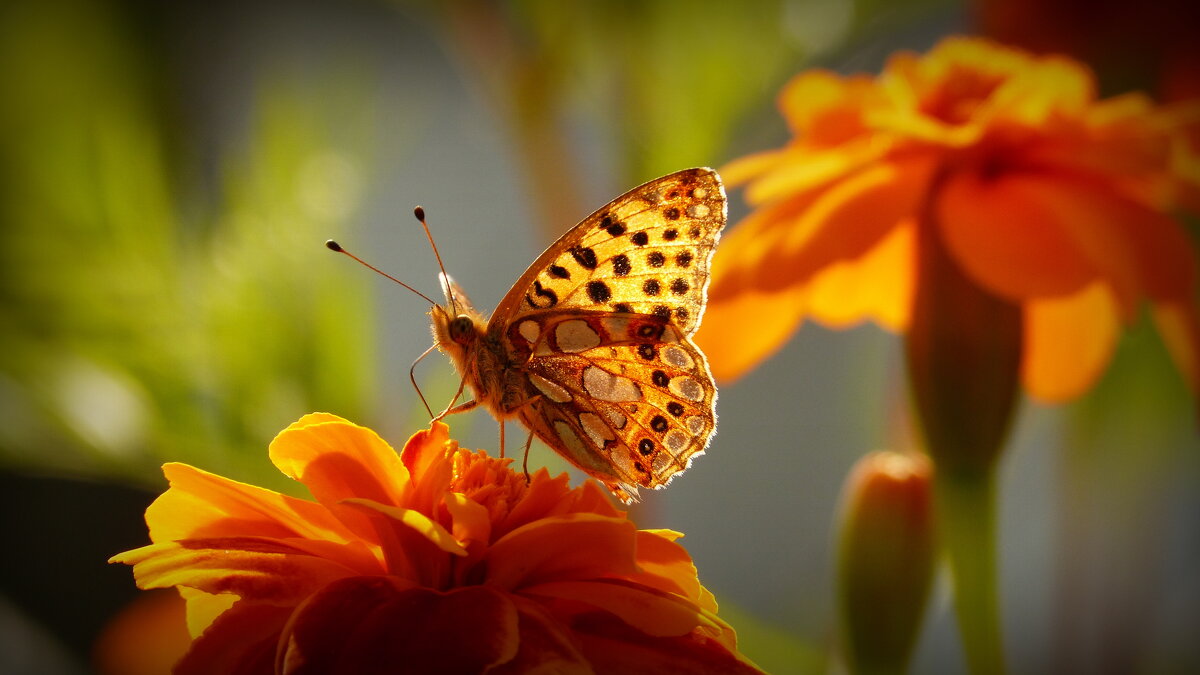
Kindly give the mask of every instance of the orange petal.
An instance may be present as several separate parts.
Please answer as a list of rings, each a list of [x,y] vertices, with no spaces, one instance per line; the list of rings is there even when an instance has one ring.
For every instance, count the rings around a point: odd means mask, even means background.
[[[544,467],[535,472],[524,495],[512,508],[503,521],[497,528],[497,538],[528,523],[534,522],[549,515],[571,512],[566,507],[566,501],[574,493],[569,486],[569,477],[564,473],[552,478]],[[614,512],[603,515],[617,515],[614,508]]]
[[[1180,223],[1163,213],[1128,198],[1116,191],[1100,189],[1081,180],[1077,183],[1079,192],[1077,199],[1089,204],[1094,221],[1073,223],[1078,228],[1076,236],[1083,239],[1097,230],[1096,223],[1105,221],[1112,231],[1112,235],[1087,240],[1089,252],[1114,283],[1121,283],[1125,274],[1135,277],[1130,284],[1137,292],[1157,301],[1186,303],[1192,302],[1197,276],[1195,248],[1191,240]]]
[[[814,69],[799,74],[786,84],[779,95],[778,104],[794,135],[804,144],[828,147],[843,144],[868,132],[863,123],[864,111],[880,98],[879,86],[873,78],[863,75],[844,77],[831,71]]]
[[[598,615],[576,623],[576,636],[595,673],[687,673],[695,675],[761,675],[761,671],[726,644],[700,630],[688,635],[676,637],[649,636],[603,615]]]
[[[910,221],[904,221],[890,232],[861,258],[832,265],[818,273],[808,285],[808,312],[813,318],[830,327],[842,328],[854,325],[865,319],[871,319],[886,329],[899,333],[907,328],[912,304],[915,279],[914,262],[914,227]]]
[[[1089,390],[1104,371],[1112,356],[1120,331],[1117,304],[1111,292],[1101,283],[1096,282],[1067,297],[1032,301],[1025,304],[1022,379],[1025,387],[1031,396],[1044,401],[1059,402],[1071,399]]]
[[[187,609],[187,628],[193,638],[199,636],[220,615],[230,608],[239,598],[232,594],[212,594],[192,588],[181,586],[175,589],[185,601]]]
[[[727,187],[737,186],[775,169],[787,162],[791,153],[788,149],[762,151],[738,158],[720,167],[719,173]]]
[[[749,289],[761,289],[765,258],[786,239],[793,236],[792,230],[800,226],[803,214],[812,208],[813,203],[824,193],[819,190],[791,196],[784,200],[757,209],[739,223],[721,242],[715,253],[711,268],[711,282],[708,292],[709,302],[725,300]],[[805,279],[797,274],[792,283],[801,284]]]
[[[801,324],[804,311],[804,288],[796,287],[773,293],[762,292],[756,289],[748,288],[733,296],[709,301],[700,327],[693,339],[706,356],[713,376],[723,383],[730,383],[779,350]]]
[[[1057,173],[1045,177],[1035,186],[1047,208],[1057,212],[1063,228],[1115,292],[1126,319],[1131,319],[1143,294],[1159,300],[1190,300],[1196,277],[1195,260],[1191,242],[1180,225],[1169,217],[1128,197],[1110,183],[1075,174]]]
[[[344,502],[347,507],[359,510],[372,516],[370,520],[376,526],[389,573],[422,586],[437,588],[443,587],[447,583],[451,565],[450,556],[466,556],[467,552],[444,527],[418,511],[384,505],[369,500],[351,499]]]
[[[619,579],[596,579],[589,581],[554,581],[536,584],[521,590],[522,595],[582,603],[611,614],[644,633],[660,637],[684,635],[701,626],[718,627],[699,606],[683,597]]]
[[[147,509],[146,516],[152,542],[162,542],[197,537],[223,536],[237,534],[282,538],[296,537],[339,542],[346,542],[353,538],[349,531],[321,505],[221,477],[184,464],[168,463],[162,470],[172,486]]]
[[[697,576],[697,570],[690,556],[685,549],[674,541],[678,533],[663,531],[644,530],[638,532],[637,543],[637,563],[642,572],[631,577],[637,583],[682,596],[696,603],[703,608],[716,614],[717,608],[714,603],[710,607],[706,603],[712,598],[704,593]]]
[[[485,586],[459,588],[444,593],[425,588],[397,589],[386,578],[366,577],[342,580],[313,596],[298,612],[289,628],[278,672],[293,674],[324,673],[339,675],[406,672],[421,673],[482,673],[516,658],[519,649],[518,614],[512,602],[503,594]]]
[[[1174,220],[1123,195],[1117,185],[1076,174],[1046,171],[1037,173],[1011,173],[987,182],[975,175],[961,174],[947,183],[941,202],[941,229],[956,257],[976,280],[1000,295],[1012,299],[1052,296],[1075,292],[1097,277],[1103,278],[1115,293],[1126,319],[1131,319],[1143,293],[1159,299],[1189,298],[1196,277],[1195,260],[1189,239]]]
[[[1156,303],[1153,308],[1153,316],[1161,336],[1178,368],[1195,396],[1200,396],[1200,322],[1195,303]]]
[[[362,516],[355,514],[344,517],[344,510],[337,506],[342,500],[357,497],[387,504],[400,504],[405,490],[409,484],[409,474],[393,449],[374,432],[369,429],[339,419],[289,428],[277,435],[270,445],[270,459],[282,472],[306,485],[317,500],[340,518],[361,537],[371,538],[373,530]]]
[[[796,283],[837,262],[859,259],[877,244],[898,225],[916,213],[926,195],[933,166],[932,158],[912,157],[874,165],[826,190],[763,258],[757,285],[764,290],[778,290]]]
[[[568,625],[555,617],[540,604],[517,596],[509,598],[518,609],[520,641],[518,654],[510,661],[494,669],[488,671],[489,675],[521,675],[527,673],[589,673],[594,672],[583,653],[578,648],[574,634]]]
[[[382,571],[378,564],[349,567],[334,559],[341,556],[329,542],[282,541],[251,537],[223,537],[154,544],[114,556],[110,561],[134,565],[135,580],[141,589],[181,586],[198,589],[211,594],[232,593],[243,598],[271,601],[280,604],[298,601],[317,588],[338,578],[361,574],[362,570]]]
[[[251,675],[274,672],[275,657],[280,633],[292,611],[292,607],[241,601],[217,619],[200,637],[193,641],[191,648],[172,671],[177,675],[209,675],[213,673],[223,673],[231,675]]]
[[[1097,272],[1063,225],[1064,212],[1047,202],[1045,178],[1010,173],[988,181],[974,173],[959,172],[945,182],[939,196],[937,219],[948,249],[976,282],[1000,296],[1014,300],[1061,295],[1077,291],[1096,277]]]
[[[555,580],[588,578],[636,573],[635,556],[636,528],[631,521],[583,513],[542,519],[514,530],[495,542],[488,552],[485,560],[487,583],[501,588],[516,589],[529,584]]]
[[[828,149],[805,147],[795,147],[777,151],[776,156],[753,156],[728,166],[736,178],[755,169],[764,170],[762,175],[751,182],[745,190],[746,201],[753,205],[762,205],[810,192],[822,190],[866,167],[881,160],[889,146],[885,143],[864,140]]]
[[[449,427],[441,422],[433,422],[428,430],[422,430],[412,435],[405,445],[400,456],[411,478],[411,485],[406,495],[406,501],[403,505],[430,515],[434,514],[444,494],[449,487],[453,471],[450,459],[452,452],[457,450],[457,444],[449,439]]]
[[[474,545],[485,545],[491,540],[491,514],[486,507],[459,493],[447,493],[444,502],[445,506],[451,517],[453,538],[469,550]]]

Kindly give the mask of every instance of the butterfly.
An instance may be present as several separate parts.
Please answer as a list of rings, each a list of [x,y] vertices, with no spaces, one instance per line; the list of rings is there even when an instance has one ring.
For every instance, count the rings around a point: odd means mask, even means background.
[[[475,399],[447,409],[443,415],[483,406],[501,423],[514,418],[572,464],[603,483],[622,501],[636,500],[639,487],[660,488],[689,467],[694,456],[702,455],[715,431],[717,390],[704,355],[690,339],[700,323],[705,308],[711,258],[727,216],[725,191],[716,171],[696,167],[667,175],[630,190],[584,219],[539,256],[506,294],[488,320],[474,308],[463,291],[443,273],[440,278],[447,303],[430,310],[436,347],[448,356]]]

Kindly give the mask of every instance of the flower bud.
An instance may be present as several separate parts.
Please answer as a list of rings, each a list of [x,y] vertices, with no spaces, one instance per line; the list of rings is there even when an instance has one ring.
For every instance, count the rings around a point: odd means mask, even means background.
[[[885,451],[867,455],[854,466],[844,488],[838,550],[838,590],[842,629],[842,646],[849,671],[855,673],[903,672],[917,638],[932,577],[935,556],[930,463],[924,456]]]

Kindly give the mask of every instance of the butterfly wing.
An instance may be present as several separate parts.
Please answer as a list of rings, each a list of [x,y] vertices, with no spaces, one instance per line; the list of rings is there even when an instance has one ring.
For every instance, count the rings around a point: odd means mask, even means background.
[[[506,295],[488,324],[489,340],[503,348],[525,373],[537,399],[519,410],[520,418],[546,443],[588,473],[606,482],[625,499],[636,494],[635,486],[660,487],[689,465],[691,458],[703,452],[715,427],[716,388],[703,355],[690,339],[704,313],[710,259],[726,219],[725,194],[718,175],[710,169],[689,169],[651,181],[630,191],[591,215],[546,250]]]
[[[535,260],[501,302],[492,316],[488,332],[497,336],[521,316],[542,311],[587,310],[656,315],[675,323],[686,337],[696,332],[706,302],[710,260],[726,218],[726,194],[715,170],[695,167],[653,180],[622,195],[572,228]]]
[[[524,371],[539,397],[520,411],[521,420],[542,439],[625,498],[636,497],[636,486],[655,488],[667,484],[674,475],[687,469],[694,457],[703,453],[714,431],[716,390],[703,355],[676,325],[651,315],[590,312],[545,319]]]

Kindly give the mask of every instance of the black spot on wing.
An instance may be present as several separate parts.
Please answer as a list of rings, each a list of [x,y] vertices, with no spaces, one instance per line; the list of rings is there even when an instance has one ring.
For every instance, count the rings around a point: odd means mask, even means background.
[[[570,248],[569,252],[578,264],[585,269],[590,270],[594,270],[598,263],[596,255],[593,249],[579,246]]]
[[[612,259],[613,272],[615,276],[620,277],[627,276],[631,271],[632,267],[629,259],[626,254],[619,254]]]
[[[611,297],[611,291],[605,282],[595,280],[587,283],[586,288],[589,298],[595,303],[600,303],[607,302]]]

